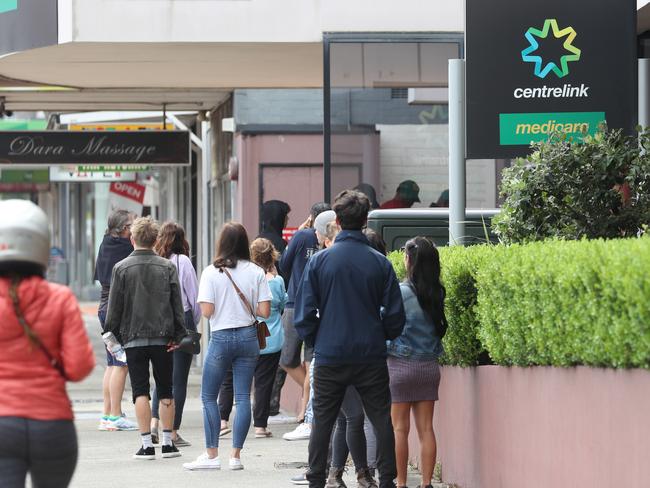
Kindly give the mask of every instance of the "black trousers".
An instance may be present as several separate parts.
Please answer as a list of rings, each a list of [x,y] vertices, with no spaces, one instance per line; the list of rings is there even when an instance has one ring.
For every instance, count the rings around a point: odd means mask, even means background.
[[[254,375],[254,398],[253,415],[255,427],[267,427],[270,408],[270,404],[275,378],[279,363],[281,352],[279,351],[275,353],[260,355],[256,367]],[[218,402],[221,420],[228,421],[233,407],[233,381],[232,370],[228,370],[219,392]]]
[[[31,475],[32,486],[39,488],[64,488],[68,486],[74,472],[77,460],[77,437],[73,422],[68,420],[41,421],[16,417],[0,417],[0,432],[2,432],[2,441],[0,445],[0,488],[24,488],[27,472]]]
[[[281,352],[279,351],[275,353],[259,355],[254,375],[254,402],[253,411],[254,427],[266,428],[268,424],[271,398],[276,374],[279,364]]]
[[[380,488],[393,488],[397,472],[396,467],[394,434],[390,415],[391,401],[388,371],[386,364],[319,365],[317,361],[314,370],[314,396],[313,400],[314,420],[309,446],[309,471],[307,475],[310,488],[324,488],[326,480],[327,458],[328,448],[332,430],[340,410],[348,386],[355,387],[361,398],[367,416],[375,428],[377,435],[378,453],[377,464]]]

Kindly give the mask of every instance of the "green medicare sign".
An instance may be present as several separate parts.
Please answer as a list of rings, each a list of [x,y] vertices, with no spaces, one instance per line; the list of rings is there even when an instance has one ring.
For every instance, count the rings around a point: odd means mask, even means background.
[[[500,145],[530,145],[530,143],[546,140],[550,134],[557,132],[565,133],[568,139],[581,140],[585,134],[594,135],[600,124],[605,121],[605,112],[566,112],[564,113],[535,113],[499,114]]]
[[[551,132],[561,132],[577,141],[581,140],[584,133],[593,134],[603,120],[610,127],[632,133],[637,123],[637,85],[636,2],[632,0],[466,0],[466,99],[467,155],[469,159],[508,159],[529,154],[531,142],[545,140]]]
[[[9,11],[16,10],[18,7],[18,0],[0,0],[0,13],[8,12]]]

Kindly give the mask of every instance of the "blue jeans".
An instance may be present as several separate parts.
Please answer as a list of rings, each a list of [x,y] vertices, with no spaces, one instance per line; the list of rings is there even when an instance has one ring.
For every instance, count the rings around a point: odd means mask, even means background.
[[[233,448],[242,448],[251,423],[251,405],[250,396],[252,381],[260,350],[257,338],[256,328],[252,326],[221,330],[212,332],[205,360],[202,381],[202,394],[206,448],[218,448],[221,420],[217,400],[218,394],[228,369],[232,367],[233,375],[235,401],[237,409],[233,425]]]

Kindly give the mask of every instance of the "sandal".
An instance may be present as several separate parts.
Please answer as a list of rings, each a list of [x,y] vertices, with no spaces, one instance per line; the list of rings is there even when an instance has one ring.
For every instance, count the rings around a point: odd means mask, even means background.
[[[220,430],[220,437],[222,437],[230,433],[231,433],[232,430],[230,428],[226,427],[225,427]]]
[[[151,433],[152,441],[153,444],[159,444],[159,439],[158,430],[156,429],[151,429]]]
[[[272,437],[272,432],[266,429],[258,431],[255,432],[255,438],[268,438]]]

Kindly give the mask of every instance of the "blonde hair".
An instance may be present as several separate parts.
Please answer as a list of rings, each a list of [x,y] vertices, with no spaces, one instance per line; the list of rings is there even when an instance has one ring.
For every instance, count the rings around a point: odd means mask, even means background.
[[[149,249],[153,248],[157,240],[159,229],[159,224],[150,216],[145,217],[140,217],[134,221],[131,227],[131,232],[133,239],[138,247],[148,248]]]
[[[251,255],[251,261],[258,265],[266,271],[270,271],[276,262],[279,260],[280,254],[275,248],[270,240],[263,238],[257,238],[252,242],[250,247]]]
[[[339,232],[340,232],[340,228],[336,221],[335,220],[328,223],[327,223],[325,236],[329,241],[333,242]]]

